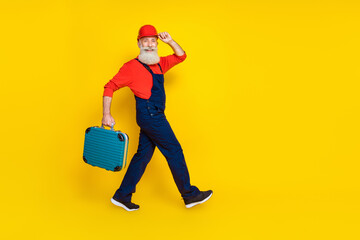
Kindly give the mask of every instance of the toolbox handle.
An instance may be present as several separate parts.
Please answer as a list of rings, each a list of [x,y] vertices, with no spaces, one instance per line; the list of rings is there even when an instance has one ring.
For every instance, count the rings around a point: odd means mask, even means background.
[[[114,130],[114,124],[111,125],[111,130],[115,131]],[[101,128],[105,129],[103,128],[105,128],[103,124],[102,123]]]

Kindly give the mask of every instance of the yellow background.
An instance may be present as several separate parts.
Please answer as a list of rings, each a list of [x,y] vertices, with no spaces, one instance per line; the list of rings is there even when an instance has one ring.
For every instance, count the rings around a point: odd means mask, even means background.
[[[0,13],[1,27],[1,193],[1,239],[214,239],[359,239],[360,209],[359,173],[360,117],[359,77],[360,5],[357,1],[234,1],[84,1],[15,1],[2,1]],[[132,200],[141,206],[139,211],[129,213],[111,204],[110,199],[121,182],[126,171],[115,173],[86,165],[82,159],[84,132],[87,127],[101,125],[103,87],[117,72],[123,63],[137,56],[139,50],[135,42],[138,30],[143,24],[152,24],[160,31],[167,31],[186,51],[188,58],[165,75],[167,96],[167,116],[184,150],[192,182],[202,190],[213,189],[215,194],[207,203],[190,209],[185,208],[164,158],[157,150],[137,188]],[[111,110],[116,122],[115,129],[125,131],[130,136],[129,161],[136,150],[139,130],[135,122],[134,99],[131,90],[124,88],[115,93]],[[171,48],[159,40],[159,55],[172,54]]]

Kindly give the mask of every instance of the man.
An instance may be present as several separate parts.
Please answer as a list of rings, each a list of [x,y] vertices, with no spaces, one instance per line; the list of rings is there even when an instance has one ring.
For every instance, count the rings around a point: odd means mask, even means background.
[[[154,26],[150,25],[145,25],[140,28],[137,39],[140,52],[138,57],[124,64],[116,75],[104,86],[103,101],[103,115],[102,124],[106,126],[112,126],[116,123],[110,113],[110,108],[113,92],[123,87],[127,86],[131,89],[135,96],[136,102],[136,121],[140,128],[139,143],[137,153],[133,156],[120,187],[115,193],[111,201],[114,204],[123,208],[128,211],[138,210],[139,206],[131,202],[132,193],[134,193],[136,186],[143,174],[147,165],[152,157],[156,146],[165,157],[169,166],[178,189],[184,201],[187,208],[197,205],[206,201],[212,196],[212,191],[201,191],[196,187],[191,185],[188,170],[184,158],[183,151],[170,126],[164,114],[165,106],[164,73],[177,64],[185,60],[186,54],[183,50],[171,37],[168,32],[162,32],[158,34]],[[157,52],[158,38],[173,49],[174,54],[164,57],[159,57]]]

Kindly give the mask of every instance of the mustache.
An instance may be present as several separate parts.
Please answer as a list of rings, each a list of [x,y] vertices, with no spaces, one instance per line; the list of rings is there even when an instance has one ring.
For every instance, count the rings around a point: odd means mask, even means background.
[[[141,45],[140,49],[143,50],[157,50],[157,47],[142,47]]]

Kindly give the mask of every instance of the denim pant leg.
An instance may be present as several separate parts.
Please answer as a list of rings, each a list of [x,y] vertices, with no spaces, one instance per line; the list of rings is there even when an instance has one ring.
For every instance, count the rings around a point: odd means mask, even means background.
[[[141,129],[140,133],[139,142],[137,153],[133,157],[130,163],[121,185],[119,189],[118,189],[113,197],[123,202],[131,202],[132,193],[134,193],[136,189],[136,185],[141,178],[145,170],[147,165],[151,159],[155,149],[155,145],[149,137]]]
[[[190,179],[188,170],[180,143],[178,141],[173,131],[164,114],[163,113],[156,116],[142,128],[143,130],[152,141],[159,149],[161,153],[165,156],[177,187],[183,198],[184,199],[190,198],[197,195],[199,193],[199,189],[197,187],[190,184]]]

